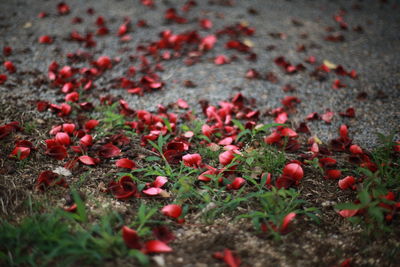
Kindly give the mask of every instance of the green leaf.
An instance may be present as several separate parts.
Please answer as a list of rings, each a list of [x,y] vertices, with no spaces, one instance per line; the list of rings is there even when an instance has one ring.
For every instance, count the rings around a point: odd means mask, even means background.
[[[360,204],[350,203],[340,203],[336,205],[335,208],[341,210],[355,210],[359,209],[363,207],[364,206]]]
[[[246,162],[249,166],[250,165],[254,162],[254,157],[250,157],[246,159]]]
[[[233,119],[232,120],[233,124],[238,127],[241,131],[245,131],[245,127],[240,121]]]
[[[361,202],[363,205],[367,205],[370,201],[370,196],[367,190],[363,190],[358,193],[358,197]]]
[[[149,162],[155,161],[159,161],[162,159],[160,157],[154,156],[149,156],[144,159]]]
[[[266,124],[259,128],[255,128],[255,130],[257,133],[260,132],[264,132],[273,127],[284,126],[286,126],[286,124],[274,123],[269,123],[271,124]]]
[[[368,208],[368,214],[378,222],[381,223],[385,220],[384,219],[383,210],[379,207],[375,206]]]
[[[79,220],[83,222],[87,222],[88,220],[85,208],[85,206],[77,191],[75,189],[71,189],[72,196],[74,201],[77,206],[77,213],[79,216]]]
[[[145,265],[149,265],[149,257],[138,250],[130,250],[129,252],[129,256],[131,256],[137,259],[140,263],[140,264]]]

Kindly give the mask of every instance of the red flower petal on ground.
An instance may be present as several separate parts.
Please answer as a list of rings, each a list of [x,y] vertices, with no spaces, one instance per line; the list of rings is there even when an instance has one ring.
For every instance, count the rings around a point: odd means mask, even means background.
[[[339,131],[341,139],[342,138],[346,140],[349,138],[348,135],[348,130],[347,126],[343,124],[342,126],[341,124]]]
[[[184,109],[188,109],[189,107],[188,103],[184,100],[180,98],[177,100],[177,103],[178,107]]]
[[[347,209],[339,211],[339,213],[342,217],[347,218],[355,216],[357,214],[358,210],[350,210]]]
[[[53,157],[58,160],[62,160],[68,156],[68,154],[66,148],[62,145],[53,145],[46,150],[46,154],[52,157]]]
[[[35,188],[42,191],[51,186],[58,185],[65,187],[69,187],[68,186],[64,178],[60,179],[58,174],[55,173],[51,171],[44,171],[42,172],[41,172],[38,178],[36,183]]]
[[[163,242],[159,240],[151,240],[147,242],[146,241],[144,249],[144,253],[165,253],[172,252],[172,248]]]
[[[332,88],[334,89],[338,89],[347,87],[345,84],[341,83],[342,82],[338,79],[336,79],[332,84]]]
[[[210,138],[211,134],[212,136],[213,131],[211,127],[209,125],[205,124],[203,125],[202,126],[202,131],[203,135],[204,135]]]
[[[164,215],[172,218],[176,218],[180,217],[182,213],[182,209],[181,206],[175,204],[171,204],[163,207],[161,211]]]
[[[317,112],[313,112],[311,113],[306,116],[306,120],[314,120],[319,119],[319,116]]]
[[[117,182],[113,181],[112,180],[108,186],[109,191],[118,199],[126,199],[130,197],[135,195],[137,193],[137,189],[136,184],[135,184],[130,176],[124,176]]]
[[[71,123],[64,123],[62,126],[63,131],[69,134],[72,134],[75,129],[75,124]]]
[[[152,183],[154,187],[156,187],[160,188],[165,184],[169,181],[168,180],[167,177],[161,176],[157,176],[154,182]]]
[[[91,146],[93,142],[93,139],[91,135],[90,135],[87,134],[83,136],[80,140],[80,144],[82,144],[86,146]]]
[[[288,118],[288,116],[286,112],[282,112],[278,114],[274,121],[277,123],[281,123],[283,124],[287,122]]]
[[[121,152],[121,150],[117,147],[114,145],[110,143],[109,143],[100,147],[99,152],[98,150],[98,155],[103,158],[110,158],[118,156]]]
[[[29,156],[31,149],[27,147],[15,147],[13,151],[10,153],[9,157],[14,157],[20,160],[26,159]]]
[[[49,44],[53,43],[53,41],[52,37],[51,37],[47,35],[42,35],[44,36],[40,36],[38,40],[40,42],[38,43],[45,44]]]
[[[7,80],[7,75],[4,74],[0,74],[0,84],[4,84]]]
[[[78,158],[80,162],[81,162],[86,165],[97,165],[95,164],[99,161],[98,160],[89,156],[85,155],[83,156],[81,156]]]
[[[272,133],[268,136],[264,138],[265,143],[269,144],[269,145],[277,143],[282,139],[282,137],[278,132],[274,132]]]
[[[3,64],[6,70],[10,73],[14,73],[16,72],[16,68],[14,64],[10,61],[5,61]]]
[[[213,176],[219,173],[218,172],[217,170],[213,168],[213,169],[208,170],[199,175],[198,180],[202,181],[207,182],[211,181],[212,177],[211,179],[210,176]]]
[[[99,68],[104,69],[110,68],[112,67],[112,63],[110,58],[107,56],[100,56],[95,63],[96,63],[96,64]]]
[[[332,119],[334,116],[334,112],[331,112],[329,109],[325,111],[327,112],[321,115],[321,119],[325,121],[326,123],[330,124],[332,120]]]
[[[222,252],[217,252],[213,254],[213,257],[217,259],[222,260],[230,267],[239,267],[241,262],[239,258],[233,255],[232,251],[228,249],[224,249],[224,251]]]
[[[142,191],[143,193],[147,195],[154,196],[160,194],[163,190],[161,188],[155,187],[151,187],[147,189]]]
[[[68,94],[65,96],[65,101],[68,102],[77,102],[79,99],[79,93],[77,92],[73,92]]]
[[[339,179],[342,174],[340,170],[339,170],[333,169],[335,170],[326,170],[325,172],[326,176],[324,176],[328,179]]]
[[[201,50],[206,50],[204,51],[210,50],[212,49],[217,41],[217,39],[215,35],[210,35],[205,37],[204,37],[201,42],[199,46],[200,51]]]
[[[58,13],[61,15],[65,15],[69,13],[70,11],[70,7],[66,4],[63,2],[62,2],[58,4],[57,7]]]
[[[208,19],[201,19],[200,21],[200,25],[203,29],[208,30],[206,29],[211,29],[213,25],[212,21]]]
[[[285,106],[290,108],[295,106],[297,104],[295,103],[300,103],[301,101],[300,99],[294,96],[288,96],[284,97],[281,101],[281,103]]]
[[[303,178],[304,174],[302,167],[299,164],[295,163],[290,163],[285,166],[282,172],[283,172],[283,175],[291,177],[297,181],[301,180]]]
[[[296,213],[295,212],[291,212],[285,216],[283,220],[282,224],[280,228],[280,232],[283,233],[285,233],[286,232],[289,225],[295,218],[296,217]]]
[[[55,139],[59,144],[68,146],[71,142],[70,138],[68,134],[63,132],[58,132],[55,137]]]
[[[339,188],[343,190],[344,190],[351,187],[355,184],[356,181],[354,177],[352,176],[348,176],[338,181]]]
[[[227,188],[230,189],[237,190],[241,188],[246,182],[246,180],[240,177],[236,177],[232,183],[227,185]]]
[[[281,176],[277,178],[276,183],[276,187],[279,188],[283,188],[287,189],[288,188],[297,182],[296,181],[296,180],[290,176],[282,175]]]
[[[363,154],[363,152],[361,148],[362,147],[360,147],[357,145],[351,145],[349,149],[352,154]]]
[[[12,48],[10,46],[7,46],[3,47],[3,55],[6,56],[10,56],[12,52]]]
[[[196,168],[198,168],[201,164],[202,160],[201,155],[196,153],[197,154],[188,154],[182,157],[183,162],[185,166]]]
[[[215,57],[214,62],[217,65],[221,65],[229,63],[229,59],[225,56],[223,55],[219,55]]]
[[[220,165],[221,163],[224,167],[225,166],[231,163],[235,156],[233,151],[231,150],[229,150],[224,152],[219,155],[219,159]]]
[[[153,235],[159,240],[165,243],[169,243],[171,241],[175,239],[175,237],[171,231],[165,226],[161,225],[163,226],[160,226],[153,228]]]
[[[346,112],[342,112],[338,113],[341,115],[339,116],[354,118],[355,116],[355,109],[350,107],[350,108],[347,109]]]
[[[116,166],[120,168],[124,168],[131,169],[135,168],[136,166],[135,162],[127,158],[123,158],[116,161]]]
[[[123,226],[122,229],[122,236],[125,243],[129,248],[134,249],[141,249],[142,247],[139,240],[140,239],[139,236],[136,231],[126,226]]]
[[[335,159],[328,157],[324,158],[320,158],[319,160],[319,164],[323,167],[334,166],[338,163],[337,162]]]

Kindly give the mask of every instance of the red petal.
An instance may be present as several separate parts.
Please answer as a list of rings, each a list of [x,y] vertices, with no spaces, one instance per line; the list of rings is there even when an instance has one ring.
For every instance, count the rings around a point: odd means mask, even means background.
[[[163,190],[161,188],[155,187],[151,187],[147,189],[142,191],[143,193],[147,195],[154,196],[160,194]]]
[[[142,247],[142,246],[139,241],[139,237],[136,231],[126,226],[123,226],[122,229],[122,236],[125,243],[129,248],[134,249],[141,249]]]
[[[348,209],[339,211],[339,213],[342,217],[347,218],[355,216],[357,214],[358,210],[346,210]]]
[[[195,153],[197,154],[188,154],[182,157],[183,162],[185,166],[196,168],[200,166],[202,161],[200,154]]]
[[[156,238],[161,241],[165,243],[167,243],[175,239],[175,237],[171,231],[165,226],[158,226],[153,229],[153,233]]]
[[[189,107],[188,103],[184,100],[183,99],[179,99],[177,100],[177,104],[180,108],[184,109],[188,109]]]
[[[121,158],[123,159],[119,159],[116,163],[116,166],[120,168],[124,168],[131,169],[135,168],[136,166],[135,162],[134,162],[131,160],[127,158]]]
[[[363,154],[363,152],[361,148],[362,147],[360,147],[357,145],[351,145],[349,149],[352,154]]]
[[[326,113],[325,113],[321,115],[321,119],[325,121],[326,123],[330,124],[334,115],[334,113],[329,110],[327,110]]]
[[[149,253],[163,253],[172,252],[172,248],[167,245],[163,242],[158,240],[151,240],[147,242],[146,241],[144,251],[146,254]]]
[[[286,189],[293,185],[296,181],[295,179],[289,176],[281,175],[276,181],[276,187],[279,188],[284,188]]]
[[[297,181],[301,180],[303,178],[304,174],[302,167],[299,164],[295,163],[290,163],[285,166],[283,170],[283,175],[288,176],[296,180]]]
[[[132,180],[130,176],[124,176],[117,182],[113,181],[109,184],[108,188],[114,196],[118,199],[125,199],[129,198],[137,193],[137,189],[136,185]]]
[[[234,155],[233,151],[229,150],[224,152],[219,155],[219,159],[220,165],[221,163],[224,167],[225,166],[231,163],[235,156]]]
[[[213,25],[212,21],[208,19],[201,19],[200,21],[200,25],[203,29],[208,30],[206,29],[211,29]]]
[[[58,160],[62,160],[66,157],[68,156],[66,148],[62,145],[54,145],[52,146],[46,150],[46,154],[57,159]]]
[[[20,160],[26,159],[29,156],[31,149],[27,147],[15,147],[15,149],[11,152],[10,157],[16,157]]]
[[[284,217],[280,230],[280,232],[286,232],[288,227],[291,221],[292,222],[296,216],[296,213],[292,212],[288,214]]]
[[[229,63],[229,59],[225,56],[223,55],[219,55],[214,59],[214,63],[217,65],[221,65]]]
[[[168,182],[168,181],[167,177],[161,176],[157,176],[154,182],[152,183],[154,187],[156,187],[161,188],[164,184]]]
[[[331,179],[339,179],[341,175],[341,171],[339,170],[326,170],[325,175],[326,173],[326,178]]]
[[[45,44],[51,44],[53,41],[52,37],[51,37],[47,35],[43,35],[45,36],[40,36],[38,40],[40,42],[38,43]]]
[[[217,41],[217,39],[215,35],[209,35],[202,39],[202,40],[199,47],[201,51],[202,50],[211,50],[214,46]]]
[[[88,120],[90,121],[86,122],[84,128],[88,130],[89,131],[96,127],[99,123],[99,121],[97,120]]]
[[[100,148],[98,152],[99,156],[103,158],[111,158],[117,156],[121,153],[121,150],[117,147],[114,145],[110,143],[106,144],[101,147]]]
[[[182,213],[182,209],[181,206],[175,204],[171,204],[163,207],[161,211],[164,215],[172,218],[176,218],[180,217]]]
[[[356,181],[354,177],[352,176],[348,176],[338,181],[339,188],[343,190],[344,190],[351,187],[355,184]]]
[[[72,134],[75,129],[75,124],[71,123],[72,124],[65,123],[61,126],[63,127],[63,131],[69,134]]]
[[[227,186],[229,188],[227,189],[232,189],[237,190],[241,188],[246,182],[246,180],[240,177],[236,177],[232,183]]]
[[[88,165],[96,165],[97,162],[96,159],[93,158],[89,156],[85,155],[84,156],[80,156],[79,158],[79,162],[80,160],[83,164]]]
[[[70,142],[70,138],[68,134],[63,132],[58,132],[55,137],[56,140],[59,144],[68,146],[69,145],[71,141]]]
[[[80,143],[86,146],[91,146],[93,141],[93,140],[92,136],[87,134],[88,135],[84,135],[80,140]]]

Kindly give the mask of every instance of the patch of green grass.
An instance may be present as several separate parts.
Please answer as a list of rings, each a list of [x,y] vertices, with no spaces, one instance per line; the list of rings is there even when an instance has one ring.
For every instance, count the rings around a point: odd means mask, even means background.
[[[128,251],[120,235],[116,230],[117,227],[122,225],[122,220],[117,214],[113,213],[103,217],[99,222],[89,225],[87,230],[79,224],[67,218],[63,212],[59,211],[54,211],[50,213],[38,214],[33,214],[25,218],[17,225],[13,225],[2,219],[0,225],[0,260],[4,266],[45,266],[56,265],[69,266],[79,264],[90,264],[101,265],[106,260],[121,256],[127,255]]]
[[[296,213],[297,215],[304,214],[318,222],[319,220],[316,214],[318,213],[318,209],[314,207],[307,207],[307,201],[300,199],[300,193],[293,189],[277,189],[273,186],[272,189],[264,192],[260,191],[248,195],[248,198],[254,198],[259,205],[252,206],[252,211],[235,217],[238,219],[243,218],[247,218],[251,220],[256,230],[261,231],[263,224],[269,228],[272,235],[277,239],[281,238],[279,232],[272,229],[271,225],[274,225],[278,230],[282,226],[283,220],[286,215],[292,212]]]
[[[392,206],[396,202],[384,198],[389,192],[398,193],[400,190],[400,159],[393,150],[394,143],[393,140],[393,135],[389,136],[378,135],[382,144],[371,153],[373,163],[377,165],[377,171],[373,172],[366,168],[358,168],[355,172],[358,177],[364,177],[363,182],[358,186],[357,193],[357,200],[353,203],[340,203],[335,207],[340,210],[346,209],[363,211],[357,216],[353,216],[348,219],[353,223],[362,226],[368,236],[373,235],[379,235],[383,233],[393,231],[387,222],[392,220],[385,216],[391,216],[390,211],[385,206]]]

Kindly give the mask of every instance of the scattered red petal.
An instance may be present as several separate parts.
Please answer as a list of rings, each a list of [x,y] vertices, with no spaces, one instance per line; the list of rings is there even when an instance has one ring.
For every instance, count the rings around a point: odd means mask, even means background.
[[[135,162],[127,158],[121,158],[123,159],[119,159],[116,163],[116,166],[120,168],[132,169],[136,167],[136,166]]]
[[[134,249],[141,249],[142,247],[141,243],[140,245],[139,237],[136,231],[126,226],[123,226],[122,229],[122,236],[125,243],[129,248]]]
[[[172,252],[172,248],[163,242],[159,240],[151,240],[145,243],[144,251],[146,254],[149,253],[165,253]]]
[[[348,176],[338,181],[339,188],[343,190],[348,189],[346,188],[351,188],[355,183],[356,181],[354,177],[352,176]]]
[[[161,211],[164,215],[172,218],[176,218],[180,217],[182,213],[182,209],[181,206],[175,204],[171,204],[163,207]]]

